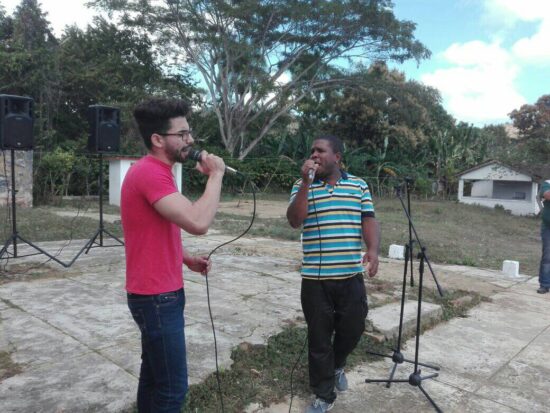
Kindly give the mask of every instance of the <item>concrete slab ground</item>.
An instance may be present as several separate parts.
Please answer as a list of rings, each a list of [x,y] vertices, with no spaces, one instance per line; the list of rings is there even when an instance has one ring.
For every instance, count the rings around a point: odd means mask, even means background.
[[[127,310],[124,289],[124,248],[92,248],[67,269],[51,263],[37,266],[47,260],[42,255],[7,262],[8,275],[0,278],[0,354],[8,354],[8,361],[0,360],[0,412],[120,412],[132,405],[135,398],[140,359],[138,331]],[[433,265],[434,271],[442,287],[477,291],[492,299],[471,310],[467,317],[441,324],[423,334],[420,341],[420,362],[442,366],[439,377],[425,381],[422,386],[444,412],[549,412],[550,362],[543,357],[550,337],[550,295],[536,295],[536,282],[530,277],[507,278],[497,271]],[[230,350],[243,341],[255,344],[265,343],[268,337],[279,332],[286,323],[296,321],[301,315],[299,295],[300,281],[298,274],[300,251],[299,243],[275,241],[265,238],[244,238],[214,255],[214,266],[208,280],[218,346],[219,362],[222,367],[230,366]],[[333,413],[433,411],[422,390],[405,383],[395,383],[388,389],[380,384],[365,384],[365,378],[387,378],[392,365],[390,359],[359,366],[348,373],[350,390],[339,395]],[[205,278],[186,272],[186,328],[190,381],[197,384],[215,370],[213,338],[207,308]],[[204,253],[230,238],[215,233],[203,238],[185,236],[184,245],[193,252]],[[402,274],[402,261],[383,259],[378,279],[399,285]],[[384,306],[373,310],[370,315],[375,326],[393,328],[389,320],[397,314],[390,309],[384,314]],[[68,262],[86,241],[73,241],[60,252],[59,258]],[[288,403],[270,407],[250,406],[249,412],[288,412]],[[396,378],[407,378],[413,369],[409,363],[397,366]],[[408,340],[403,351],[408,359],[414,358],[415,340]],[[294,399],[292,411],[301,412],[309,400]],[[47,251],[56,251],[65,243],[40,243]],[[385,292],[379,289],[375,293],[383,303]],[[428,272],[426,284],[434,286],[433,277]],[[19,252],[23,256],[28,248],[21,245]],[[27,262],[37,263],[32,268],[21,264]],[[431,369],[422,369],[422,374],[429,374]],[[413,315],[416,307],[407,305]]]

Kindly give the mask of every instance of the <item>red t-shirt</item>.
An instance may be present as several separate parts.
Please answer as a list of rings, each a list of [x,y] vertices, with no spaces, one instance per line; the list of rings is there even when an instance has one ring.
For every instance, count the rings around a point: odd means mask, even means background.
[[[121,217],[124,236],[126,256],[126,290],[131,293],[147,295],[158,294],[177,290],[183,287],[182,265],[183,259],[183,254],[180,228],[160,215],[153,207],[154,203],[164,197],[178,191],[172,172],[171,166],[149,155],[138,161],[130,167],[123,182],[121,192]]]

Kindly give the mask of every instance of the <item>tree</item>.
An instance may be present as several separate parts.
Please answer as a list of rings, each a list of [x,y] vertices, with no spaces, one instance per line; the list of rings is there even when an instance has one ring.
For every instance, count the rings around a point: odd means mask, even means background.
[[[535,174],[544,174],[545,177],[548,172],[548,159],[550,159],[550,95],[543,95],[538,99],[534,105],[526,104],[508,114],[513,121],[514,126],[518,128],[519,132],[519,138],[513,147],[513,151],[504,160],[511,164],[519,165]]]
[[[353,75],[360,80],[360,85],[352,88],[343,88],[340,94],[333,95],[327,99],[330,106],[327,122],[330,130],[340,135],[353,147],[365,146],[370,151],[383,148],[385,139],[390,138],[390,149],[398,147],[400,151],[408,152],[418,144],[424,143],[435,131],[453,126],[455,121],[442,107],[441,98],[437,90],[414,81],[406,80],[404,74],[396,70],[389,70],[384,63],[378,62],[367,69],[361,68]]]
[[[541,96],[534,105],[525,104],[518,109],[513,110],[509,115],[512,120],[514,125],[519,130],[521,138],[536,139],[550,139],[550,94]]]
[[[60,140],[83,138],[87,135],[87,114],[88,106],[94,104],[106,104],[121,108],[123,121],[122,146],[126,151],[139,152],[140,141],[133,138],[139,135],[132,127],[131,112],[136,103],[153,93],[174,96],[183,96],[190,100],[195,98],[196,90],[185,73],[175,76],[167,76],[162,69],[162,61],[154,51],[151,43],[148,38],[139,36],[134,32],[117,26],[101,18],[97,18],[85,31],[75,27],[67,28],[61,40],[59,50],[59,70],[63,95],[63,104],[55,120]]]
[[[53,35],[48,21],[38,2],[34,0],[22,0],[15,10],[12,17],[0,16],[0,78],[0,93],[31,96],[35,102],[35,132],[39,134],[48,134],[52,127],[52,110],[59,98],[59,83],[56,58],[57,39]]]
[[[307,0],[167,0],[161,3],[147,0],[94,0],[93,4],[110,12],[119,12],[123,24],[145,35],[149,33],[156,38],[156,43],[172,53],[175,61],[182,59],[192,64],[206,86],[208,99],[217,117],[222,142],[230,153],[242,159],[268,134],[273,126],[298,103],[312,93],[338,87],[353,80],[348,76],[333,76],[335,68],[348,66],[359,61],[390,60],[402,61],[413,58],[418,61],[429,56],[429,51],[414,38],[415,24],[409,21],[401,21],[394,17],[390,0],[321,0],[314,2]]]

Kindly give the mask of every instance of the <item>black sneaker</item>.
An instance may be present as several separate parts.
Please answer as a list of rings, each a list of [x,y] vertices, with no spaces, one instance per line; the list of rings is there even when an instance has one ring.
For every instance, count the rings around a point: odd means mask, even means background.
[[[541,286],[537,289],[537,293],[542,294],[548,293],[550,290],[550,288]]]

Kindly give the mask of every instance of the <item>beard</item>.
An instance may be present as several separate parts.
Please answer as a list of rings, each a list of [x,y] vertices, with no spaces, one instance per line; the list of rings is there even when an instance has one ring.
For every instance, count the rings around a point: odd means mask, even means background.
[[[190,146],[186,146],[184,147],[179,149],[175,148],[170,148],[167,152],[167,156],[170,161],[176,163],[176,162],[183,163],[187,158],[189,152]]]

